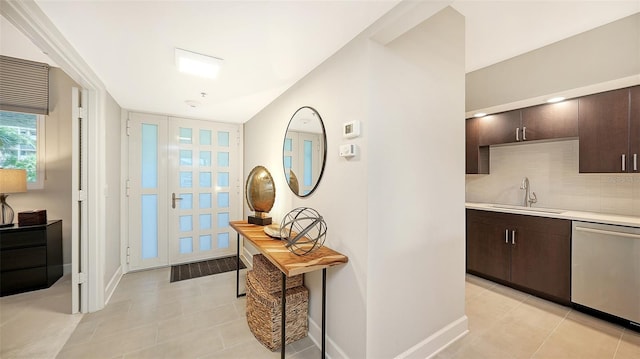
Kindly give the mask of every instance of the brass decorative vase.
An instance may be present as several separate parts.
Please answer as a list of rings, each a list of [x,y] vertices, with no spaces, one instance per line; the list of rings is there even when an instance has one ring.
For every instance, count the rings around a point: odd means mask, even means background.
[[[250,209],[256,213],[252,216],[248,216],[248,222],[252,224],[263,225],[267,225],[272,223],[272,218],[267,215],[271,209],[275,201],[275,187],[273,178],[267,169],[262,166],[255,166],[249,174],[246,182],[245,191],[246,200]]]

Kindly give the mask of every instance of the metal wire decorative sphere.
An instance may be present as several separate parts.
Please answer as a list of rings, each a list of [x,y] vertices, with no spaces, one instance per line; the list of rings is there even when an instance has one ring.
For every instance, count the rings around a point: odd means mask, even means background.
[[[326,237],[327,227],[323,218],[316,210],[306,207],[300,207],[291,211],[285,215],[281,223],[280,232],[283,240],[287,242],[285,245],[291,252],[297,255],[303,255],[308,254],[322,247]]]

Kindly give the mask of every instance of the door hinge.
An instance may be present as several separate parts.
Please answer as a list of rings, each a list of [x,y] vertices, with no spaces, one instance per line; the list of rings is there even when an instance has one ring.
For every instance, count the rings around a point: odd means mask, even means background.
[[[130,136],[131,122],[131,120],[127,120],[126,123],[126,135],[129,136]]]
[[[126,263],[129,264],[130,262],[130,247],[127,247],[126,252]]]
[[[83,119],[87,118],[86,117],[87,112],[85,108],[81,107],[78,107],[78,114],[79,118]]]
[[[125,184],[125,196],[128,197],[130,196],[130,180],[128,179],[126,179]]]
[[[74,275],[77,283],[80,284],[82,284],[86,282],[87,280],[87,276],[85,273],[81,272],[79,273],[77,273]]]
[[[81,191],[77,191],[76,194],[77,199],[75,199],[79,202],[82,202],[86,200],[86,192],[83,190],[79,190]]]

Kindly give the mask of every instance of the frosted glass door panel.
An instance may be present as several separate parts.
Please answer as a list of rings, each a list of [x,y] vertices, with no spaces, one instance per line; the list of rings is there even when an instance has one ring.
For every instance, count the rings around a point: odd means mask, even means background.
[[[157,188],[158,182],[158,126],[154,124],[141,124],[142,135],[141,158],[141,165],[142,187],[145,188]]]
[[[142,259],[158,258],[158,206],[157,195],[142,195],[141,237],[142,241]]]
[[[128,266],[130,270],[137,270],[163,266],[168,263],[167,242],[167,231],[165,226],[168,206],[165,200],[167,188],[166,175],[167,167],[167,117],[134,113],[130,113],[128,147],[129,158],[128,171],[128,194],[126,198],[129,212],[128,237]]]

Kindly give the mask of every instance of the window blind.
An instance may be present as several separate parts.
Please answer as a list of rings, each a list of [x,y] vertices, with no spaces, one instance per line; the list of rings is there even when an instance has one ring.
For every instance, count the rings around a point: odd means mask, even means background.
[[[49,65],[47,64],[0,55],[0,110],[30,113],[44,115],[48,115],[49,69]]]

